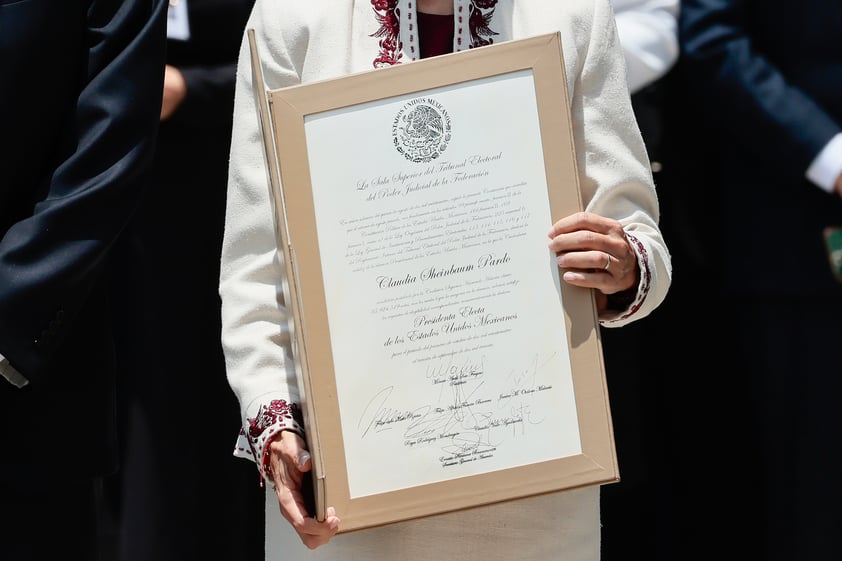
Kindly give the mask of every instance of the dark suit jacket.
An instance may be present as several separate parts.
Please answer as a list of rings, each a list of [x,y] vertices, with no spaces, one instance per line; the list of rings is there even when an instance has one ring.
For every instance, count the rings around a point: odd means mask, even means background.
[[[144,178],[144,199],[125,233],[115,298],[123,302],[114,321],[119,347],[121,413],[124,417],[118,499],[122,522],[120,551],[123,561],[179,559],[263,559],[263,490],[258,484],[254,464],[233,458],[232,451],[241,424],[239,406],[227,382],[221,340],[221,306],[218,289],[232,127],[237,58],[253,0],[187,0],[189,40],[168,39],[166,61],[180,70],[187,86],[187,95],[170,118],[160,124],[154,160]],[[186,439],[183,433],[173,429],[173,414],[192,402],[213,413],[204,417],[202,432]],[[183,474],[185,465],[202,465],[201,471],[186,479]],[[179,532],[160,533],[161,527],[179,527]],[[212,501],[203,500],[210,488],[214,489]],[[166,391],[162,391],[161,380],[166,380]]]
[[[20,391],[0,379],[0,473],[53,473],[59,460],[63,475],[102,473],[114,466],[113,419],[113,352],[108,325],[106,291],[101,289],[110,248],[136,207],[141,191],[136,180],[150,160],[160,111],[165,44],[166,0],[0,0],[0,276],[0,351],[31,383]]]
[[[704,129],[696,132],[711,144],[712,154],[705,166],[716,171],[707,188],[720,207],[724,222],[722,241],[724,279],[734,287],[755,290],[808,290],[831,287],[834,282],[823,245],[822,230],[826,225],[842,225],[842,198],[827,193],[805,179],[805,172],[814,158],[833,136],[842,130],[842,0],[805,0],[795,3],[788,0],[683,0],[680,19],[681,65],[694,96],[687,111],[704,110]],[[717,227],[716,221],[710,221],[711,234]]]
[[[129,391],[162,405],[159,410],[172,409],[201,394],[208,404],[208,394],[233,398],[226,380],[220,335],[219,266],[224,224],[237,57],[253,0],[188,0],[190,40],[167,40],[167,63],[179,69],[187,85],[187,95],[170,118],[161,123],[153,162],[142,179],[147,187],[139,209],[125,233],[126,250],[120,252],[122,274],[118,278],[116,298],[124,300],[131,314],[119,313],[114,323],[128,349],[126,354],[135,384]],[[168,380],[168,392],[160,392],[159,384],[145,374],[150,368]],[[226,454],[237,434],[226,434]],[[163,439],[177,437],[171,428],[165,428]],[[239,410],[237,406],[234,429],[239,429]],[[134,287],[127,293],[123,290],[127,284]]]

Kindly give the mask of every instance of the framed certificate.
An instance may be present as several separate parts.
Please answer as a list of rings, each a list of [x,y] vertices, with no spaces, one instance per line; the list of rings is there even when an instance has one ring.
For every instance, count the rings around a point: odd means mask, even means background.
[[[249,30],[255,82],[280,250],[286,263],[284,304],[292,310],[295,360],[305,398],[303,408],[312,457],[316,517],[323,518],[326,506],[336,506],[343,532],[569,488],[617,481],[618,473],[593,291],[563,284],[546,236],[552,221],[582,209],[560,36],[552,34],[498,44],[341,78],[267,91],[253,37]]]

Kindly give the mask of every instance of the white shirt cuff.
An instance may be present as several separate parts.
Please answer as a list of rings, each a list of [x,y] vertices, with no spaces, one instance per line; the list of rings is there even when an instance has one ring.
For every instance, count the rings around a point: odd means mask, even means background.
[[[833,193],[837,179],[842,173],[842,133],[837,133],[813,161],[807,171],[806,175],[808,179],[829,193]]]
[[[6,358],[0,355],[0,375],[13,385],[19,388],[26,386],[30,381],[14,369]]]

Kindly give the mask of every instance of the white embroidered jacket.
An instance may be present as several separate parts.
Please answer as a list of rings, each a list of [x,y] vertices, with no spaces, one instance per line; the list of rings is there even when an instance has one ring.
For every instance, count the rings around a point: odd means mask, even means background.
[[[659,209],[647,156],[630,104],[625,64],[609,0],[455,0],[455,50],[559,31],[562,39],[582,194],[586,210],[621,221],[637,252],[641,275],[636,299],[625,311],[601,320],[605,326],[620,326],[646,316],[663,301],[671,281],[670,257],[657,225]],[[284,428],[302,431],[299,412],[300,394],[290,353],[287,309],[283,308],[281,279],[285,277],[277,248],[262,146],[254,102],[248,46],[244,40],[238,70],[225,231],[221,263],[222,333],[229,382],[240,402],[244,425],[234,455],[255,459],[262,472],[268,441]],[[273,89],[414,60],[419,50],[409,23],[415,17],[412,0],[316,0],[298,1],[258,0],[247,27],[255,30],[267,88]]]

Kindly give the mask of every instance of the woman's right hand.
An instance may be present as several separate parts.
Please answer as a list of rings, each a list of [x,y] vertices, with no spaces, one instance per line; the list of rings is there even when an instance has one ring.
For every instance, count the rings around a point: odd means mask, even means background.
[[[325,520],[320,522],[308,513],[302,488],[303,474],[312,469],[312,462],[304,440],[297,434],[291,431],[281,431],[269,445],[269,459],[272,476],[282,515],[293,527],[306,547],[313,549],[325,544],[337,533],[340,521],[333,507],[327,508]]]

